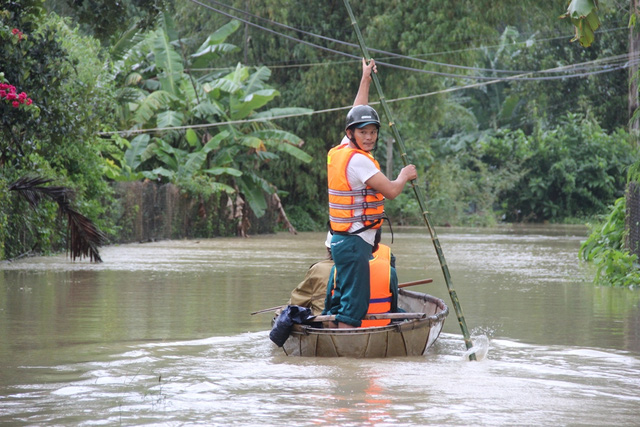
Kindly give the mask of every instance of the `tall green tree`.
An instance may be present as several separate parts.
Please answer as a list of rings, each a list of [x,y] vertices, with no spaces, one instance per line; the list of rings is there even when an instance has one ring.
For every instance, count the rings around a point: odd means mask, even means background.
[[[47,0],[45,8],[62,16],[68,16],[86,34],[98,38],[105,46],[120,38],[123,32],[135,25],[143,29],[153,28],[156,15],[172,6],[172,2],[165,0],[122,0],[114,1],[92,0]]]
[[[32,210],[13,192],[9,192],[9,185],[29,173],[54,181],[57,186],[67,188],[77,195],[70,209],[77,209],[106,231],[111,232],[113,224],[108,218],[110,190],[102,174],[105,164],[100,152],[104,144],[97,134],[110,121],[110,82],[102,78],[103,60],[98,42],[80,34],[55,15],[47,15],[41,0],[26,0],[21,2],[0,1],[0,74],[3,80],[31,99],[31,105],[14,108],[12,104],[0,100],[0,194],[0,246],[4,245],[4,256],[8,258],[31,252],[47,252],[64,248],[68,242],[66,233],[62,232],[57,213],[58,206],[53,202],[41,203]]]

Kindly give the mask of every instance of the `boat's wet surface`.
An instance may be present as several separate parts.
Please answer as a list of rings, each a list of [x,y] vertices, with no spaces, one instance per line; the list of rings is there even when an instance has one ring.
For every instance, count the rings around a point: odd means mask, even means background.
[[[241,239],[212,239],[196,241],[171,241],[106,247],[101,252],[104,264],[72,263],[65,256],[27,259],[0,265],[0,423],[35,425],[295,425],[636,425],[640,412],[640,291],[593,287],[588,269],[578,263],[577,248],[586,235],[583,228],[544,227],[490,230],[438,229],[453,282],[481,361],[468,363],[463,355],[466,351],[431,242],[423,229],[396,231],[393,247],[401,283],[433,276],[434,283],[413,288],[442,298],[451,308],[442,335],[425,356],[374,360],[288,358],[268,340],[269,314],[250,316],[250,312],[283,304],[310,264],[324,256],[323,233],[282,234]]]

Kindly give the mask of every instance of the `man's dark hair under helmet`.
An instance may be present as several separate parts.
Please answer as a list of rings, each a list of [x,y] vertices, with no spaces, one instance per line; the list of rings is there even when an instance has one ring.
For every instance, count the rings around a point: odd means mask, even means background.
[[[352,108],[347,114],[346,121],[345,131],[354,128],[360,128],[373,123],[379,130],[380,126],[380,121],[377,112],[371,107],[367,105],[359,105]],[[355,140],[353,136],[349,138],[358,149],[362,149]]]

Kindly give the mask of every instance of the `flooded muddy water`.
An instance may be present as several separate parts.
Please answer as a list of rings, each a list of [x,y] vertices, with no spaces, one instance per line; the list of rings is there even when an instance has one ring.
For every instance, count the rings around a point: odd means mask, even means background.
[[[376,360],[288,358],[269,341],[270,314],[249,315],[254,311],[284,304],[310,264],[325,257],[324,233],[279,234],[239,239],[202,239],[119,245],[101,248],[102,263],[72,262],[63,255],[0,263],[0,423],[15,425],[264,425],[416,426],[432,425],[638,425],[640,408],[640,290],[594,287],[590,268],[578,262],[577,251],[587,232],[583,227],[504,227],[489,229],[452,229],[437,230],[459,300],[481,360],[472,363],[464,357],[465,347],[430,238],[424,228],[396,230],[392,246],[401,283],[431,277],[435,282],[410,289],[441,297],[452,309],[440,338],[425,356]]]

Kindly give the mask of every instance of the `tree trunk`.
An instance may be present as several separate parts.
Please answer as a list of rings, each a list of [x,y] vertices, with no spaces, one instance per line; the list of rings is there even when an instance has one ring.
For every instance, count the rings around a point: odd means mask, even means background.
[[[249,38],[248,33],[249,27],[248,23],[245,23],[244,32],[244,65],[248,67],[248,56]],[[245,0],[245,8],[246,12],[249,12],[249,1]]]
[[[629,117],[629,133],[636,145],[640,144],[639,131],[639,119],[632,120],[633,115],[639,106],[638,95],[638,65],[636,62],[638,51],[640,47],[640,33],[636,25],[630,26],[629,39],[629,61],[631,65],[629,73],[628,111]],[[636,182],[632,181],[627,184],[626,197],[626,211],[625,226],[626,236],[624,244],[630,253],[634,253],[640,257],[640,185]],[[638,0],[630,0],[630,15],[638,17]]]
[[[636,61],[637,56],[640,49],[640,32],[636,25],[630,26],[629,37],[629,62],[631,64],[629,71],[628,111],[629,120],[629,132],[637,146],[639,142],[640,123],[638,119],[632,120],[633,115],[639,105],[638,96],[638,65]],[[638,0],[630,0],[630,13],[637,16],[638,8]]]
[[[625,245],[631,254],[636,254],[640,259],[640,184],[632,181],[628,184],[626,194],[626,207],[625,224],[627,232],[625,238]]]

